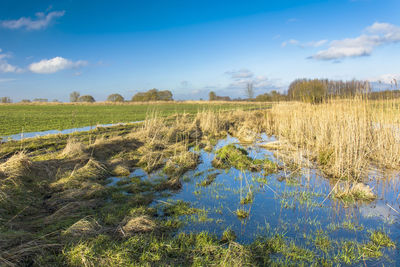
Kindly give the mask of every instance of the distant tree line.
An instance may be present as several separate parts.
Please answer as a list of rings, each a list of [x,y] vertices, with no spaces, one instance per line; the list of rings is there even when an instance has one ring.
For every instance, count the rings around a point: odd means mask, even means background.
[[[215,92],[211,91],[209,94],[209,101],[231,101],[231,98],[228,96],[217,96]]]
[[[154,88],[145,92],[139,92],[134,95],[131,100],[131,101],[135,102],[158,101],[171,101],[173,100],[173,96],[171,91],[167,90],[161,91],[157,89]],[[96,101],[93,96],[89,95],[85,95],[81,96],[79,92],[75,91],[70,94],[70,102],[94,102]],[[125,100],[123,96],[117,93],[115,93],[108,96],[106,101],[111,102],[125,102]]]
[[[334,98],[350,98],[360,94],[370,99],[393,98],[400,97],[400,90],[390,90],[375,92],[371,90],[372,87],[368,81],[360,81],[356,80],[348,81],[342,81],[323,79],[297,79],[291,83],[286,94],[280,93],[276,91],[259,95],[255,99],[255,101],[289,101],[293,100],[298,101],[302,101],[310,103],[320,103],[327,99]]]
[[[135,94],[132,98],[132,101],[136,102],[149,101],[171,101],[173,100],[173,96],[171,91],[168,90],[160,91],[154,88],[146,92],[139,92]]]
[[[247,83],[244,90],[247,99],[233,99],[235,101],[254,101],[258,102],[281,101],[302,101],[312,103],[320,103],[331,98],[346,98],[353,97],[357,95],[361,95],[370,99],[383,99],[400,98],[400,90],[397,89],[397,81],[394,80],[396,90],[372,91],[369,81],[360,81],[356,80],[348,81],[342,81],[323,79],[297,79],[291,83],[287,91],[283,93],[273,90],[267,93],[260,94],[254,97],[255,93],[252,83]],[[132,97],[131,101],[135,102],[152,101],[173,101],[173,95],[171,91],[167,90],[159,90],[154,88],[145,92],[138,92]],[[75,91],[70,94],[70,102],[81,102],[92,103],[96,101],[92,95],[80,95],[80,92]],[[209,101],[229,101],[233,100],[228,96],[218,96],[213,90],[209,94]],[[122,95],[115,93],[108,96],[106,101],[111,102],[124,102],[126,101]],[[0,103],[12,103],[11,97],[0,97]],[[49,102],[47,98],[35,98],[31,102]],[[20,103],[31,103],[30,99],[23,99]],[[59,102],[56,98],[51,102]]]
[[[313,103],[319,103],[328,98],[336,97],[345,98],[352,97],[356,95],[363,94],[367,95],[371,91],[371,87],[369,82],[365,81],[359,81],[355,80],[349,81],[335,81],[324,79],[325,80],[317,79],[298,79],[291,83],[288,89],[287,95],[289,100],[295,100]]]
[[[255,99],[255,101],[263,102],[278,101],[283,101],[287,100],[287,95],[277,92],[279,91],[273,90],[271,92],[258,95]]]

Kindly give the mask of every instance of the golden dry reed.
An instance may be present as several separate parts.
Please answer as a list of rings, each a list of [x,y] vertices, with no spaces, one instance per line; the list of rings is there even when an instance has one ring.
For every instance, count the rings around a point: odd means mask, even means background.
[[[274,105],[268,113],[265,127],[270,134],[274,134],[282,141],[286,140],[299,149],[312,152],[312,158],[319,163],[326,174],[335,177],[356,180],[361,180],[371,167],[388,168],[400,168],[400,130],[399,123],[400,117],[399,107],[400,101],[395,99],[387,100],[368,100],[360,97],[349,100],[331,100],[318,105],[294,102],[285,102]]]

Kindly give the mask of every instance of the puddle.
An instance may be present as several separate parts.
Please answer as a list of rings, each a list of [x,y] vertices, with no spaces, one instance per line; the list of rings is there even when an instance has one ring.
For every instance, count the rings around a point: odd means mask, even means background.
[[[0,136],[0,141],[2,142],[6,142],[12,140],[18,141],[26,139],[56,134],[69,134],[77,132],[82,132],[89,131],[95,129],[99,127],[110,127],[123,125],[132,124],[143,122],[144,121],[136,121],[134,122],[125,123],[107,124],[101,124],[94,126],[90,126],[75,128],[60,130],[52,130],[33,132],[23,133],[6,136]]]
[[[188,172],[182,178],[183,188],[167,197],[159,199],[154,205],[164,202],[183,200],[189,202],[191,206],[203,210],[197,214],[188,216],[182,216],[182,220],[189,222],[180,230],[187,233],[205,231],[221,236],[224,231],[230,227],[236,234],[239,243],[250,243],[258,236],[280,233],[297,244],[315,250],[312,241],[318,231],[325,231],[332,242],[346,240],[365,242],[369,240],[369,230],[384,230],[396,244],[397,248],[389,250],[384,248],[384,258],[365,260],[366,264],[379,262],[379,265],[400,265],[400,259],[400,216],[393,209],[400,211],[400,189],[399,174],[392,174],[392,178],[381,178],[371,177],[371,185],[378,196],[377,200],[369,204],[361,203],[346,205],[342,202],[331,198],[326,198],[333,186],[328,180],[320,176],[318,171],[314,169],[303,170],[301,174],[288,176],[288,172],[282,171],[274,174],[266,175],[262,172],[240,171],[234,168],[227,170],[217,170],[212,167],[214,152],[199,151],[201,162],[196,169]],[[268,158],[273,161],[277,161],[272,152],[259,147],[259,144],[275,141],[275,138],[264,135],[253,145],[242,145],[253,159],[261,159]],[[155,179],[161,176],[160,172],[148,175],[140,169],[136,169],[130,177],[137,176],[147,179]],[[241,145],[236,138],[229,136],[216,144],[215,150],[229,144]],[[248,217],[241,219],[234,213],[239,209],[248,212]],[[241,204],[241,200],[246,197],[250,190],[252,195],[252,201],[246,204]],[[215,175],[209,182],[201,184],[210,175]],[[111,179],[109,185],[118,183],[115,179]]]

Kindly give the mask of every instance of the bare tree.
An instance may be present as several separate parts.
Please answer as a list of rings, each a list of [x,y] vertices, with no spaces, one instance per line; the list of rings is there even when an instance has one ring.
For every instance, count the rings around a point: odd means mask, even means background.
[[[0,99],[0,103],[12,103],[12,101],[10,97],[1,97]]]
[[[75,91],[71,93],[70,96],[70,102],[78,102],[79,96],[80,98],[80,93],[76,91]]]
[[[245,95],[246,95],[248,99],[253,99],[254,97],[254,91],[253,84],[252,82],[248,82],[246,85],[245,91]]]

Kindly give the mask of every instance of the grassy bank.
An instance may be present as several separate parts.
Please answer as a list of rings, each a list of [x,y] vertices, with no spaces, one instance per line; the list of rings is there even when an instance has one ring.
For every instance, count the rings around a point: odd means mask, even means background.
[[[23,132],[30,132],[50,130],[58,130],[103,124],[126,122],[140,121],[145,119],[148,113],[155,112],[162,117],[178,113],[185,113],[194,114],[203,110],[228,110],[242,108],[246,109],[249,108],[270,107],[270,104],[239,103],[219,102],[196,102],[178,102],[130,103],[117,104],[105,103],[83,104],[72,104],[68,103],[64,104],[6,104],[0,105],[0,136],[16,134]]]

